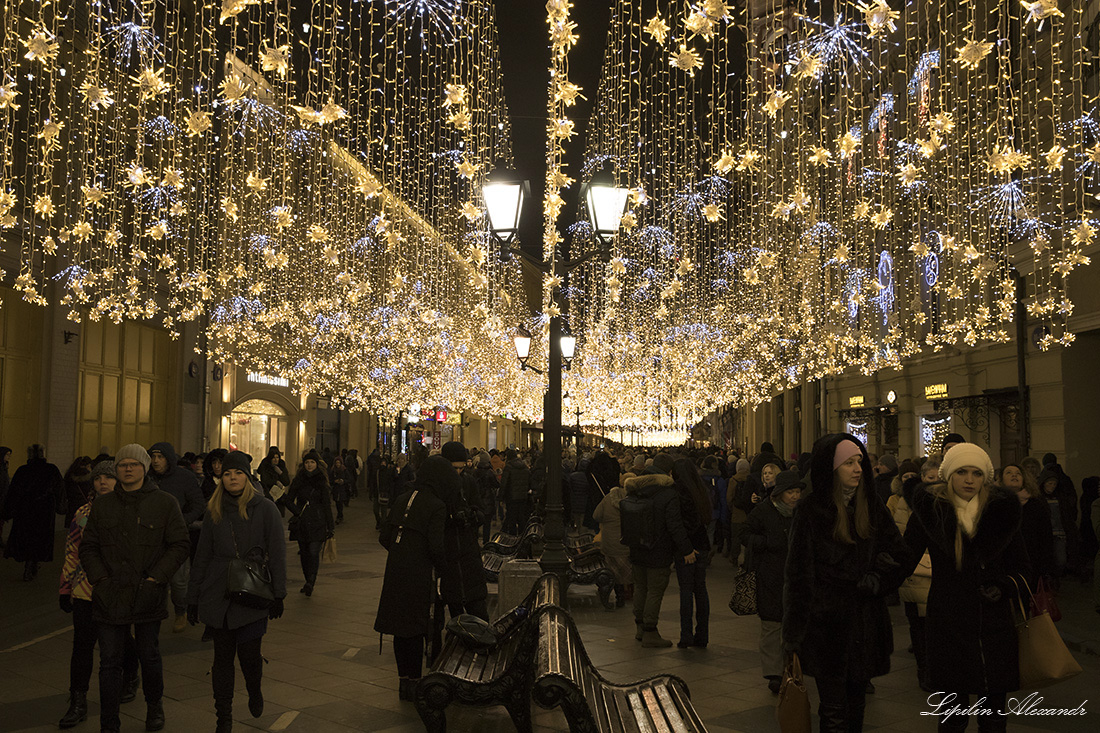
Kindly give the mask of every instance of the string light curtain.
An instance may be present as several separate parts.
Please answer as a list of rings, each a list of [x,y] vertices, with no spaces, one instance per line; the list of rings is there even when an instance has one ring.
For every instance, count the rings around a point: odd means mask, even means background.
[[[343,406],[392,415],[414,402],[534,419],[540,412],[532,376],[520,374],[511,348],[511,327],[524,312],[517,264],[503,264],[489,231],[480,192],[487,172],[511,161],[508,119],[503,98],[491,1],[311,2],[78,2],[47,4],[4,1],[0,113],[6,114],[0,212],[7,247],[18,236],[21,267],[17,282],[26,300],[46,304],[46,277],[63,280],[71,319],[160,319],[174,333],[183,321],[197,321],[210,332],[210,356],[288,378],[304,391],[324,394]]]
[[[609,262],[590,265],[571,294],[571,319],[581,324],[578,366],[568,386],[588,422],[681,430],[718,405],[758,404],[779,390],[854,367],[869,374],[925,350],[1008,340],[1016,302],[1015,265],[1029,272],[1026,308],[1049,327],[1041,347],[1070,343],[1067,276],[1087,261],[1097,224],[1088,205],[1097,191],[1097,121],[1084,105],[1083,79],[1088,72],[1084,3],[1002,1],[954,5],[929,2],[749,2],[615,2],[584,178],[606,162],[633,193]]]

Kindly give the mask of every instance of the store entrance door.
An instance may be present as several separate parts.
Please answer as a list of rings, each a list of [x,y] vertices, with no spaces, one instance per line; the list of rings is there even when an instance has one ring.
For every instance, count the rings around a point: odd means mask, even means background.
[[[235,407],[230,417],[230,447],[243,451],[252,456],[254,467],[265,457],[270,446],[275,445],[286,451],[287,429],[288,423],[286,412],[273,402],[259,399],[250,399]]]

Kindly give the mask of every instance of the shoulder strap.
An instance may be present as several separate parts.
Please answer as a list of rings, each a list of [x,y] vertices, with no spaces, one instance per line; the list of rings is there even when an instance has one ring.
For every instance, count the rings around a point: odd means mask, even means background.
[[[396,545],[401,541],[403,534],[404,524],[407,518],[412,505],[418,493],[418,489],[414,489],[411,494],[403,513],[397,529],[394,541]]]

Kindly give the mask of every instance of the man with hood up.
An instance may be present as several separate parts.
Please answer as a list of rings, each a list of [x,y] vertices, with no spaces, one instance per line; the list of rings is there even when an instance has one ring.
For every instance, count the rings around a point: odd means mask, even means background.
[[[198,480],[194,473],[178,465],[178,457],[172,445],[167,442],[157,442],[148,450],[151,459],[150,476],[161,490],[173,496],[179,504],[185,523],[188,527],[197,524],[201,529],[201,521],[205,512],[205,503]],[[185,560],[172,578],[170,584],[170,593],[175,613],[173,633],[181,633],[187,628],[186,607],[186,599],[189,580],[190,560]]]

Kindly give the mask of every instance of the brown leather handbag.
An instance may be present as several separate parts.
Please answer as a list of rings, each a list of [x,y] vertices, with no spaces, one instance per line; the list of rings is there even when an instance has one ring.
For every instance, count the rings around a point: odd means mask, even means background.
[[[810,733],[812,728],[811,721],[810,703],[798,655],[794,654],[784,671],[779,693],[776,713],[781,733]]]

